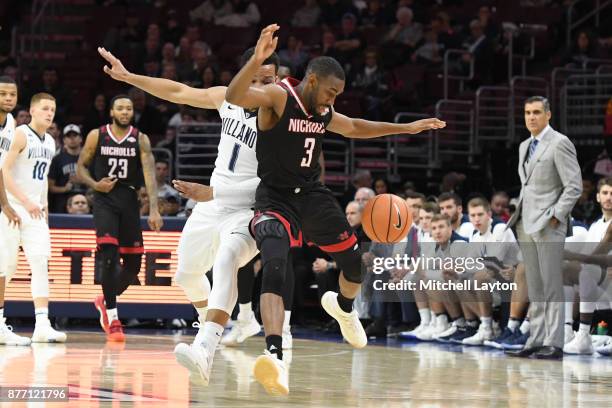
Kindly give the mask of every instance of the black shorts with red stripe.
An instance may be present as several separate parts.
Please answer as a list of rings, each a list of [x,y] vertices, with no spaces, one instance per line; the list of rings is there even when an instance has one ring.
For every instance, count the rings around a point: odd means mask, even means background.
[[[142,231],[140,221],[140,207],[136,192],[133,188],[123,185],[117,184],[111,192],[107,194],[95,192],[94,197],[93,215],[96,234],[97,245],[109,244],[118,246],[120,254],[140,254],[144,253]]]
[[[357,239],[353,230],[340,206],[330,190],[321,184],[307,188],[281,189],[273,188],[261,182],[256,190],[255,215],[251,226],[264,214],[275,217],[282,222],[289,235],[291,247],[301,247],[303,242],[316,245],[326,252],[331,253],[340,252],[353,247],[357,244]]]

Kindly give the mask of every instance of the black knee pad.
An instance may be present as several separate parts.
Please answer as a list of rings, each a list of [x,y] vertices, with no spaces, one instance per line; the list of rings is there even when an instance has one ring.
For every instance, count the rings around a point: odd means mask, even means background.
[[[289,237],[284,227],[280,221],[275,219],[263,221],[255,225],[255,238],[261,255],[262,265],[262,284],[261,293],[273,293],[282,296],[286,273],[289,248]]]
[[[361,284],[363,280],[361,256],[360,250],[351,248],[344,251],[330,254],[336,262],[338,267],[342,272],[346,280],[353,283]]]
[[[95,259],[95,270],[96,280],[101,283],[103,279],[113,277],[117,273],[118,261],[118,247],[114,245],[109,245],[105,244],[98,247]]]

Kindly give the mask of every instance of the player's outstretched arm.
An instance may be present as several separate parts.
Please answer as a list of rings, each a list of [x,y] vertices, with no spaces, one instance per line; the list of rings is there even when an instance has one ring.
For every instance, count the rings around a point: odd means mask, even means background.
[[[6,190],[12,194],[23,206],[33,218],[42,218],[44,215],[41,207],[41,203],[33,203],[19,188],[15,181],[12,172],[13,168],[18,156],[26,146],[27,137],[21,130],[17,129],[15,135],[8,152],[6,153],[6,157],[3,168],[2,174],[4,183]]]
[[[157,183],[155,177],[155,160],[152,152],[149,137],[143,133],[139,134],[140,155],[147,194],[149,198],[149,212],[148,223],[151,229],[159,232],[163,225],[163,221],[159,212],[157,194]]]
[[[86,139],[85,145],[81,151],[77,164],[77,178],[89,187],[97,191],[105,193],[110,192],[118,180],[113,177],[104,177],[99,181],[95,181],[91,175],[89,169],[90,165],[94,159],[97,147],[99,133],[98,128],[90,131]]]
[[[7,198],[3,178],[2,171],[0,168],[0,207],[1,211],[5,214],[9,221],[9,225],[13,225],[18,226],[21,224],[21,219],[15,211],[10,205]]]
[[[279,29],[279,25],[273,24],[263,29],[259,39],[255,48],[254,54],[233,79],[227,89],[225,98],[229,103],[249,109],[260,108],[273,108],[279,117],[284,108],[284,104],[286,100],[286,92],[276,85],[271,84],[259,89],[250,86],[252,79],[261,65],[275,51],[279,37],[274,38],[274,33]]]
[[[327,128],[330,131],[341,134],[348,138],[352,138],[365,139],[397,134],[416,134],[423,131],[440,129],[445,127],[446,123],[436,118],[432,118],[424,119],[404,124],[381,122],[376,122],[360,119],[350,118],[334,111],[332,118]]]
[[[150,94],[161,99],[178,104],[183,104],[204,109],[219,109],[225,98],[226,87],[221,86],[204,89],[194,88],[178,82],[162,78],[157,78],[134,74],[128,71],[123,65],[121,61],[103,47],[98,47],[98,52],[111,66],[104,65],[103,71],[115,80],[122,81],[141,89]]]

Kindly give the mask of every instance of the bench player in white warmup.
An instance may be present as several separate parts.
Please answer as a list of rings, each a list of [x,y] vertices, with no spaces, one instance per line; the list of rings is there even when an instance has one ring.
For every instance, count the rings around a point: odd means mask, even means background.
[[[9,202],[21,217],[22,223],[19,229],[11,227],[6,216],[0,217],[0,232],[3,242],[0,247],[4,255],[0,257],[5,265],[6,277],[9,282],[17,268],[17,263],[20,243],[23,248],[31,270],[31,290],[35,308],[36,320],[31,342],[66,342],[66,334],[54,330],[48,318],[49,283],[48,278],[48,261],[51,251],[50,235],[47,220],[48,204],[47,200],[48,184],[47,177],[50,164],[55,152],[55,141],[46,131],[51,125],[55,116],[56,104],[54,96],[44,93],[33,94],[30,104],[30,113],[32,117],[30,124],[17,127],[3,166],[3,177]]]
[[[8,151],[14,135],[15,129],[15,120],[11,113],[15,109],[17,102],[18,91],[16,82],[12,78],[4,76],[0,76],[0,206],[3,216],[7,218],[10,225],[12,225],[16,228],[19,227],[21,220],[9,203],[4,186],[2,174],[2,165]],[[4,316],[4,296],[6,283],[5,270],[5,265],[3,263],[3,251],[0,250],[0,345],[30,345],[30,338],[19,336],[13,332],[11,326],[6,325],[6,320]]]
[[[237,299],[237,270],[248,263],[258,252],[255,242],[247,229],[253,214],[255,190],[259,182],[255,149],[257,137],[257,112],[229,104],[225,100],[226,87],[214,87],[206,89],[192,88],[178,82],[132,74],[126,70],[118,59],[101,47],[98,52],[111,64],[103,70],[114,79],[128,83],[164,100],[205,109],[217,109],[222,119],[222,126],[217,158],[209,186],[178,181],[173,184],[182,195],[198,201],[182,232],[178,250],[178,267],[175,279],[199,313],[199,330],[192,345],[181,343],[176,346],[175,353],[178,361],[192,372],[204,384],[208,383],[215,351]],[[255,88],[276,82],[279,59],[274,53],[262,65],[252,80],[252,84]],[[251,334],[256,334],[261,330],[252,312],[246,323]],[[213,284],[212,290],[205,273],[213,267]],[[248,49],[241,59],[248,62],[254,49]]]

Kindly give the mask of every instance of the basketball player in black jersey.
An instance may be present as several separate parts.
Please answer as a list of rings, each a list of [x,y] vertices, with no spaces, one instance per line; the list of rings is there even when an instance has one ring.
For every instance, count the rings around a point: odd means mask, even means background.
[[[149,200],[150,209],[148,223],[150,228],[158,232],[164,224],[158,210],[154,163],[149,138],[131,125],[134,114],[132,101],[125,95],[118,95],[112,99],[110,110],[112,123],[90,131],[78,161],[77,170],[78,177],[94,191],[94,201],[93,212],[97,241],[96,270],[102,280],[103,296],[98,296],[95,300],[95,305],[100,313],[100,321],[109,341],[121,342],[125,340],[121,324],[118,318],[116,303],[116,297],[120,295],[135,281],[140,270],[142,255],[144,251],[137,193],[143,176]],[[89,167],[93,162],[93,174],[89,172]],[[124,261],[120,266],[119,257]]]
[[[360,257],[356,237],[333,194],[319,182],[320,166],[316,159],[321,151],[322,139],[326,129],[349,138],[370,138],[403,133],[414,134],[427,130],[443,128],[445,123],[435,118],[421,120],[407,124],[382,123],[349,118],[334,111],[333,105],[337,96],[344,91],[345,74],[339,63],[331,57],[318,57],[309,62],[303,81],[285,80],[279,85],[268,85],[258,90],[250,87],[251,78],[262,63],[276,48],[278,38],[273,35],[280,27],[274,23],[263,30],[257,43],[254,55],[233,79],[226,92],[226,101],[247,108],[258,108],[258,137],[257,146],[258,174],[261,180],[256,194],[255,217],[250,226],[261,253],[263,269],[260,306],[266,337],[266,353],[258,358],[254,367],[254,375],[270,395],[285,395],[289,393],[287,372],[282,356],[283,301],[281,296],[290,246],[299,246],[304,238],[331,254],[342,271],[339,278],[340,293],[328,292],[321,298],[324,309],[338,321],[345,339],[357,349],[367,345],[367,338],[356,313],[353,309],[353,301],[359,291],[362,282]]]

